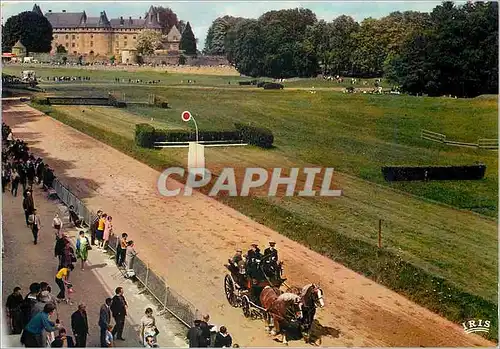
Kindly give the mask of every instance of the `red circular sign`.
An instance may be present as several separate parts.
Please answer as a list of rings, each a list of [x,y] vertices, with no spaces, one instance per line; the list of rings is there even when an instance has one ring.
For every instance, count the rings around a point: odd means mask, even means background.
[[[186,122],[190,120],[191,118],[191,113],[188,111],[184,111],[181,116],[183,121],[187,121]]]

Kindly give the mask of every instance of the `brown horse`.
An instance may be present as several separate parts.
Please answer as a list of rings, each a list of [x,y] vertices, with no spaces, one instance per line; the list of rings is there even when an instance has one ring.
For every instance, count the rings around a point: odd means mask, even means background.
[[[304,338],[306,342],[309,342],[311,338],[311,332],[314,319],[317,307],[322,308],[326,305],[325,304],[323,296],[323,292],[319,285],[313,284],[309,284],[304,286],[300,293],[302,305],[303,316],[300,321],[301,323],[301,331]]]
[[[282,343],[289,345],[288,344],[284,327],[285,325],[302,318],[301,301],[301,297],[296,294],[290,293],[282,293],[279,289],[268,286],[261,291],[260,300],[261,305],[266,311],[266,317],[267,323],[266,327],[270,330],[274,325],[274,329],[271,332],[272,336],[282,332]]]

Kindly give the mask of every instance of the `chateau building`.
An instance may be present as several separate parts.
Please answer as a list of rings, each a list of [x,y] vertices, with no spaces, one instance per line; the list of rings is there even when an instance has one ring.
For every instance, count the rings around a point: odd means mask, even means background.
[[[86,12],[66,12],[66,10],[56,13],[50,10],[44,15],[52,25],[53,30],[52,53],[56,52],[56,48],[60,45],[64,46],[68,54],[99,57],[115,55],[121,55],[122,51],[128,52],[135,49],[139,33],[146,29],[161,31],[161,27],[158,14],[154,14],[152,5],[144,18],[122,18],[109,19],[103,10],[98,17],[87,16]],[[163,49],[170,52],[178,52],[181,36],[179,31],[174,25],[168,34],[162,39]],[[32,11],[43,15],[39,6],[35,4]]]

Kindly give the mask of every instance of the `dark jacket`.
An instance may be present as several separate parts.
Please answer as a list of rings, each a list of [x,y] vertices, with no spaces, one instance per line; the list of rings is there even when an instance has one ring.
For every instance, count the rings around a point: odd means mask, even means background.
[[[71,326],[73,333],[80,334],[88,334],[88,325],[87,316],[86,312],[83,312],[77,311],[72,314],[71,319]]]
[[[103,304],[100,309],[100,314],[98,324],[101,328],[108,328],[106,327],[110,324],[111,318],[111,311],[107,305],[105,304]]]
[[[214,325],[210,325],[204,321],[201,321],[200,326],[201,331],[202,329],[202,339],[200,343],[200,346],[203,347],[209,347],[210,345],[211,334],[210,330],[213,326]]]
[[[57,336],[51,344],[51,347],[54,348],[63,347],[63,342],[59,336]],[[75,344],[73,338],[70,336],[66,336],[67,340],[67,346],[70,347],[75,347]]]
[[[274,259],[277,263],[279,261],[278,258],[278,253],[276,249],[275,248],[272,252],[270,248],[266,248],[264,252],[264,256],[269,257],[269,261],[270,260]]]
[[[225,336],[218,332],[215,338],[214,347],[219,348],[225,347],[228,348],[232,347],[232,337],[228,334]]]
[[[200,327],[198,326],[193,326],[188,330],[187,334],[187,338],[189,341],[189,347],[191,348],[195,348],[202,347],[201,343],[202,341],[202,331]]]
[[[121,317],[126,315],[126,307],[127,303],[124,297],[120,295],[115,295],[112,300],[111,306],[110,306],[113,317]]]

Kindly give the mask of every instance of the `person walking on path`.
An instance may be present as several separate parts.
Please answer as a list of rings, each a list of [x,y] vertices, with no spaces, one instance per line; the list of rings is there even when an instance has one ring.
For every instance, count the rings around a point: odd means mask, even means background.
[[[82,303],[78,306],[78,310],[73,313],[71,317],[71,326],[76,342],[76,347],[84,348],[86,345],[87,337],[89,328],[88,326],[88,322],[86,310],[86,305]]]
[[[35,208],[34,205],[34,201],[30,191],[29,190],[24,193],[23,203],[23,207],[25,215],[26,221],[26,225],[29,226],[29,217],[33,212]]]
[[[69,347],[67,348],[75,347],[75,343],[72,337],[67,335],[66,330],[67,329],[61,328],[59,330],[58,337],[57,335],[51,345],[52,348],[54,348]]]
[[[113,317],[115,321],[115,325],[112,332],[116,339],[124,341],[123,334],[125,319],[127,312],[127,303],[123,295],[123,287],[118,287],[115,291],[115,295],[112,300],[111,306],[110,307]]]
[[[129,241],[127,242],[126,253],[125,251],[126,255],[125,261],[126,265],[126,270],[128,271],[133,269],[133,264],[135,257],[137,254],[137,253],[134,247],[134,243],[133,241]]]
[[[23,326],[24,326],[29,323],[32,317],[32,311],[34,306],[37,302],[37,296],[40,292],[41,288],[39,283],[32,283],[30,286],[30,291],[25,298],[22,303],[21,308],[23,315]]]
[[[43,339],[43,331],[49,332],[54,332],[59,327],[55,323],[50,320],[50,316],[54,313],[55,307],[51,304],[46,304],[43,311],[34,316],[26,326],[21,337],[21,343],[25,345],[25,347],[46,347]]]
[[[102,243],[100,247],[102,250],[102,252],[106,252],[106,246],[108,242],[110,235],[112,232],[113,231],[112,218],[111,216],[108,216],[105,222],[105,227],[104,229]]]
[[[103,347],[108,347],[108,342],[107,344],[106,338],[107,332],[111,322],[111,311],[110,307],[112,303],[112,299],[110,298],[106,298],[105,303],[101,306],[99,315],[99,319],[98,324],[100,328],[100,346]]]
[[[92,223],[90,228],[91,232],[91,244],[94,245],[95,245],[96,232],[97,230],[100,218],[101,218],[102,212],[103,211],[99,210],[98,209],[97,214]]]
[[[11,194],[15,197],[17,197],[18,188],[20,180],[20,178],[19,174],[16,169],[13,169],[12,172],[12,179],[11,190]]]
[[[186,336],[189,342],[189,346],[190,348],[194,348],[203,347],[201,346],[202,338],[202,330],[200,327],[201,320],[195,320],[194,322],[194,326],[189,329]]]
[[[58,214],[56,213],[53,220],[52,225],[55,230],[55,234],[56,240],[61,238],[62,228],[62,224],[63,226],[62,220],[60,219]]]
[[[37,245],[38,241],[39,233],[39,231],[41,227],[40,218],[37,213],[37,209],[33,209],[32,213],[29,217],[29,223],[31,226],[31,228],[34,240],[34,245]]]
[[[231,335],[227,332],[227,330],[225,326],[221,326],[219,331],[216,336],[215,339],[214,347],[219,348],[228,348],[232,347],[232,339]]]
[[[62,241],[64,242],[64,246],[62,251],[61,260],[61,264],[59,269],[63,267],[67,267],[72,266],[73,268],[73,264],[77,261],[74,250],[71,246],[69,239],[67,237]]]
[[[6,306],[6,314],[9,319],[11,330],[11,334],[21,334],[23,327],[23,320],[22,311],[21,307],[23,302],[23,298],[21,294],[21,287],[15,287],[12,294],[7,297]]]
[[[153,311],[152,308],[147,308],[145,312],[145,314],[141,319],[141,337],[143,341],[144,346],[148,345],[147,344],[146,338],[150,336],[153,337],[153,338],[156,343],[156,337],[159,333],[159,332],[156,326],[155,319],[153,315]]]
[[[98,222],[97,230],[96,231],[96,237],[98,249],[100,249],[100,247],[102,243],[105,227],[105,223],[107,219],[107,214],[105,213],[103,213],[100,218]]]
[[[81,269],[83,272],[84,268],[84,265],[88,258],[88,250],[91,249],[90,243],[88,239],[85,235],[84,231],[80,231],[79,236],[76,243],[77,253],[78,258],[81,259]]]
[[[122,266],[124,262],[126,253],[127,243],[128,234],[124,233],[123,232],[121,239],[117,242],[116,255],[116,262],[118,267]]]
[[[68,266],[70,267],[64,267],[59,270],[56,275],[55,280],[55,281],[58,286],[60,290],[60,291],[57,296],[57,298],[60,302],[64,301],[70,304],[70,301],[66,299],[66,287],[70,288],[69,285],[71,285],[68,280],[70,271],[74,270],[72,265]]]
[[[209,314],[205,314],[203,317],[202,321],[200,323],[200,327],[202,331],[202,339],[201,344],[200,342],[201,347],[210,347],[211,345],[212,330],[214,327],[214,325],[211,325],[207,322],[209,322],[210,318]]]

